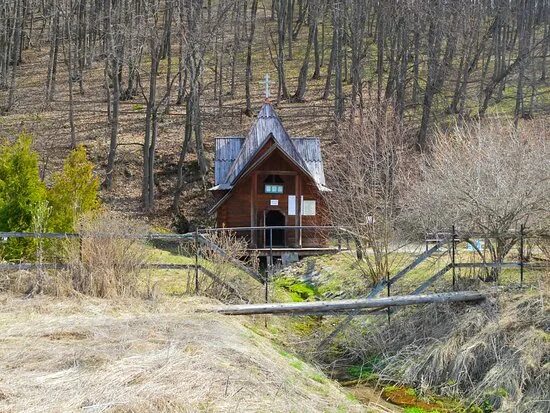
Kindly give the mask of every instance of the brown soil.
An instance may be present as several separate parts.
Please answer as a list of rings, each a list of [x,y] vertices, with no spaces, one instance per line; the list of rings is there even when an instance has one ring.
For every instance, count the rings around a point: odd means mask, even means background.
[[[382,397],[393,404],[404,407],[415,407],[420,408],[428,412],[433,411],[441,412],[448,411],[439,404],[430,402],[420,399],[407,388],[397,386],[393,386],[390,388],[385,388],[382,392]]]
[[[43,335],[42,337],[57,341],[62,340],[83,340],[87,338],[88,338],[88,334],[80,332],[75,332],[65,331],[63,332],[59,332],[48,334]]]
[[[388,402],[383,396],[383,392],[368,384],[364,383],[356,383],[356,384],[347,386],[344,384],[347,390],[361,402],[368,406],[378,406],[390,412],[401,412],[404,410],[395,404]]]

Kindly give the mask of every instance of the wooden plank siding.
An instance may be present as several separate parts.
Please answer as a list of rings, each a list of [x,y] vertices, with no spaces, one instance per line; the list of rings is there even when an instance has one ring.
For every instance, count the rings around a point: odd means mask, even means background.
[[[279,149],[275,148],[270,154],[253,168],[246,172],[233,188],[228,197],[218,209],[217,218],[217,226],[222,227],[265,226],[264,218],[266,211],[279,210],[285,217],[285,225],[290,226],[326,225],[327,210],[322,197],[314,181],[284,155]],[[321,247],[327,245],[327,234],[322,234],[315,230],[301,230],[302,247]],[[264,194],[264,182],[269,175],[277,175],[283,180],[284,192],[280,194]],[[300,199],[301,195],[306,200],[316,200],[316,216],[302,216],[300,222]],[[300,242],[300,230],[285,231],[285,246],[298,246]],[[260,230],[254,234],[240,234],[248,239],[252,246],[264,246],[264,236]],[[295,195],[297,199],[296,215],[288,216],[288,195]],[[274,143],[270,140],[255,156],[250,165],[252,165],[266,154]],[[278,200],[278,206],[271,205],[271,200]]]

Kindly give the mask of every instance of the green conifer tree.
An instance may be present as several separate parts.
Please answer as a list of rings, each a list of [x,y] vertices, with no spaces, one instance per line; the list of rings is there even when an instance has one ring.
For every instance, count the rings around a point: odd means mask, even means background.
[[[81,215],[97,209],[99,206],[98,194],[99,186],[99,180],[93,173],[93,164],[87,160],[86,151],[83,146],[79,146],[78,148],[71,152],[65,161],[63,171],[53,175],[53,184],[51,188],[48,192],[48,199],[52,211],[49,222],[49,226],[58,232],[73,232],[78,219]]]
[[[38,156],[36,152],[32,150],[32,137],[27,134],[21,134],[15,142],[10,144],[7,140],[0,142],[0,231],[28,232],[33,230],[35,212],[38,207],[46,201],[46,187],[39,177]],[[0,257],[9,260],[31,258],[36,247],[36,242],[27,238],[12,238],[7,241],[0,242]]]

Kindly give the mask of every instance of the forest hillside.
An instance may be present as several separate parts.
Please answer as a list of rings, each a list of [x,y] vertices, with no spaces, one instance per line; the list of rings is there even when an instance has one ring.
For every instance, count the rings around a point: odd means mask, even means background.
[[[373,107],[390,108],[404,126],[407,146],[421,152],[429,151],[435,131],[485,118],[504,117],[519,125],[547,118],[550,105],[548,70],[550,7],[549,1],[446,1],[292,0],[133,0],[115,1],[61,0],[6,0],[0,7],[0,135],[13,141],[22,131],[32,135],[34,148],[38,150],[41,175],[48,184],[71,148],[84,144],[102,184],[101,198],[110,209],[134,216],[148,216],[156,224],[169,228],[190,220],[208,224],[209,187],[213,180],[213,137],[245,134],[264,99],[264,74],[271,75],[271,99],[292,136],[321,136],[327,167],[332,164],[341,125]]]

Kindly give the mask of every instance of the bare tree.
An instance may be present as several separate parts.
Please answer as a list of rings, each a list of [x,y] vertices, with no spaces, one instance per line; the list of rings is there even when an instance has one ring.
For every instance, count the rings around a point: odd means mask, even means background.
[[[11,66],[11,70],[9,76],[9,81],[4,81],[0,80],[0,87],[4,82],[4,86],[8,88],[8,94],[6,102],[0,109],[0,114],[8,112],[13,108],[16,88],[17,70],[21,62],[21,55],[23,15],[23,0],[14,0],[9,2],[4,6],[8,16],[13,19],[11,25],[7,23],[4,38],[5,53],[4,58],[4,74],[0,79],[7,79],[8,67]]]
[[[64,21],[63,51],[65,64],[67,69],[67,78],[69,94],[69,114],[70,136],[70,147],[74,149],[77,145],[76,140],[76,135],[74,119],[74,97],[73,86],[76,75],[73,69],[74,60],[73,45],[73,15],[72,2],[69,1],[66,5],[66,8],[62,10]]]
[[[493,262],[501,262],[517,240],[513,237],[506,237],[502,234],[519,229],[520,224],[531,226],[550,222],[550,147],[544,138],[548,135],[547,126],[542,122],[525,125],[520,131],[507,121],[470,124],[456,128],[447,133],[440,132],[435,139],[432,153],[425,157],[420,167],[422,179],[411,188],[403,207],[408,229],[420,235],[428,231],[433,232],[447,230],[453,225],[463,232],[481,232],[492,238],[486,241]],[[493,270],[490,279],[494,280],[499,274],[499,268]]]
[[[278,24],[277,29],[277,59],[278,87],[277,102],[281,99],[288,99],[289,95],[286,84],[285,65],[285,56],[284,47],[286,35],[286,30],[288,22],[287,17],[287,4],[293,0],[277,0],[277,20]]]
[[[139,83],[146,106],[145,133],[143,147],[143,154],[142,199],[145,212],[153,212],[155,207],[155,169],[156,149],[158,138],[159,113],[168,113],[161,107],[167,108],[173,84],[177,76],[167,80],[166,88],[162,97],[157,100],[157,78],[159,74],[159,67],[163,54],[170,57],[172,52],[166,51],[166,39],[169,35],[171,20],[172,11],[165,11],[163,24],[159,24],[160,3],[153,5],[149,5],[147,12],[150,25],[148,29],[149,55],[150,59],[148,93],[146,93],[140,79]],[[166,7],[172,7],[172,3],[168,3]],[[168,76],[172,72],[168,70]]]
[[[49,8],[50,18],[50,48],[48,66],[48,70],[46,82],[46,101],[48,102],[52,101],[55,93],[57,67],[61,30],[59,19],[60,15],[60,11],[58,7],[58,0],[53,0]]]
[[[406,164],[405,160],[407,156],[405,129],[391,106],[386,104],[387,111],[376,108],[365,110],[359,121],[353,120],[349,123],[340,125],[340,139],[333,151],[339,155],[329,172],[329,184],[332,190],[327,197],[329,207],[335,223],[349,228],[360,240],[371,248],[372,254],[364,254],[364,260],[360,264],[371,281],[376,282],[388,276],[392,263],[391,244],[396,238],[396,222],[399,210],[397,201]]]
[[[185,22],[184,35],[186,40],[185,65],[189,89],[186,99],[186,112],[184,137],[177,166],[177,179],[172,206],[174,213],[178,213],[181,194],[184,188],[184,169],[185,161],[193,136],[195,139],[195,150],[201,178],[204,187],[208,166],[205,154],[201,123],[201,96],[203,92],[202,82],[205,56],[216,36],[209,35],[213,33],[218,33],[223,22],[232,6],[230,2],[218,5],[219,9],[215,18],[207,17],[206,20],[202,14],[203,0],[180,0],[180,5],[185,11]]]
[[[105,188],[110,189],[112,185],[117,147],[118,143],[119,113],[121,93],[121,87],[122,47],[120,26],[121,20],[121,5],[114,5],[110,0],[105,0],[105,19],[106,37],[104,41],[104,47],[108,57],[105,62],[105,72],[108,97],[108,118],[110,126],[110,142],[107,163],[106,176],[103,185]]]
[[[245,112],[249,117],[252,113],[251,106],[251,93],[250,86],[252,79],[252,49],[256,24],[256,17],[258,5],[258,0],[252,0],[250,12],[250,27],[248,32],[247,43],[246,71],[245,76],[245,95],[246,105]]]

